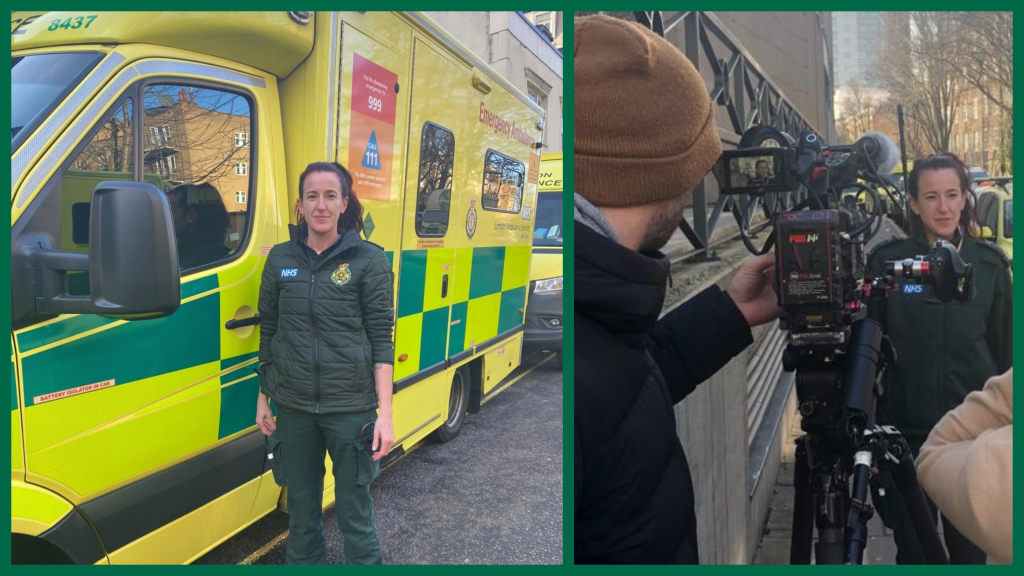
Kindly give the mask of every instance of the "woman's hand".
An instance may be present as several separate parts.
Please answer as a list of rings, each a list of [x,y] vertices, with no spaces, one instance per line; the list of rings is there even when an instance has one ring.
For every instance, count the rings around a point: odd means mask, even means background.
[[[392,418],[392,414],[383,412],[379,414],[374,427],[373,452],[373,460],[378,461],[388,454],[394,442],[394,436]]]
[[[261,393],[258,395],[257,406],[256,422],[264,436],[270,436],[276,430],[276,426],[267,396]]]

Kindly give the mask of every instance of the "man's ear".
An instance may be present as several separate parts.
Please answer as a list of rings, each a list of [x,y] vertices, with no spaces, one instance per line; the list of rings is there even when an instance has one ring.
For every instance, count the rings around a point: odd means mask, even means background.
[[[193,207],[189,207],[186,221],[188,224],[192,224],[196,222],[198,218],[197,210]]]

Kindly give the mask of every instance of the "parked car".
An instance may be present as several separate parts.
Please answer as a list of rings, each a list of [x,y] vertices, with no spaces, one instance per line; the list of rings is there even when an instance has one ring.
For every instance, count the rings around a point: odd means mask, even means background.
[[[1004,179],[995,179],[982,182],[985,186],[979,186],[977,193],[977,215],[981,237],[998,245],[1006,254],[1012,263],[1012,239],[1013,235],[1012,224],[1013,213],[1012,206],[1012,180]]]

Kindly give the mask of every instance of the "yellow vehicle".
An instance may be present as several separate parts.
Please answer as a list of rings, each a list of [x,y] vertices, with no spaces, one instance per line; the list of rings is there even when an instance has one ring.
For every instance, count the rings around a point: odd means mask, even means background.
[[[530,302],[526,311],[526,325],[524,344],[525,351],[556,351],[556,367],[562,368],[563,321],[563,235],[562,152],[543,154],[540,169],[539,194],[534,227],[532,259],[530,281]]]
[[[976,209],[980,230],[981,237],[994,243],[1002,249],[1010,260],[1012,273],[1013,243],[1012,221],[1013,217],[1012,201],[1012,180],[1004,178],[986,180],[979,183],[981,187],[976,191],[977,201]]]
[[[539,172],[543,111],[423,14],[411,13],[122,13],[84,12],[12,13],[12,331],[11,337],[12,557],[14,562],[130,563],[188,563],[277,507],[281,493],[267,466],[263,438],[254,424],[259,333],[256,311],[261,271],[270,247],[288,239],[300,172],[311,161],[336,160],[349,168],[364,206],[367,237],[386,251],[396,275],[395,458],[432,433],[444,441],[455,437],[467,414],[503,387],[499,384],[520,364]],[[178,269],[183,220],[221,248],[223,256]],[[210,184],[220,196],[195,194],[160,189],[185,184]],[[87,294],[68,295],[68,277],[86,277]],[[333,478],[328,475],[324,505],[333,501]]]

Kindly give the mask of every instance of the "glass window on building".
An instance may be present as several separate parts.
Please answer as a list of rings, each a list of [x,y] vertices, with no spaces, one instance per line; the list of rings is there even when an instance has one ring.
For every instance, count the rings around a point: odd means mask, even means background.
[[[536,12],[534,18],[535,27],[546,26],[550,33],[553,35],[555,34],[555,25],[553,19],[553,13],[549,11],[544,12]]]

